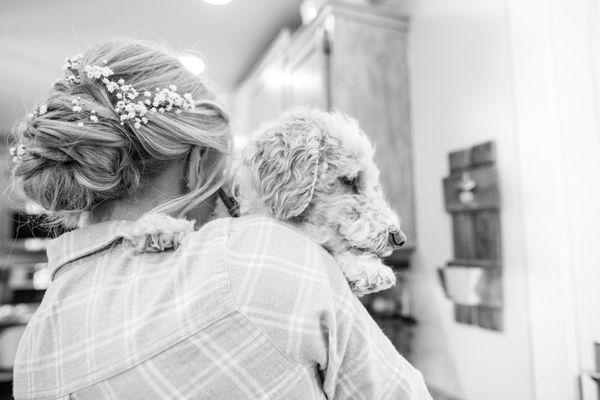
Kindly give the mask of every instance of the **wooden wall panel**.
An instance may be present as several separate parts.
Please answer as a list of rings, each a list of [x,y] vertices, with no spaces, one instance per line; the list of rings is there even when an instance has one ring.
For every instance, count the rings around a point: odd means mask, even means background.
[[[461,213],[457,213],[452,216],[453,220],[454,252],[456,258],[462,260],[466,260],[475,258],[476,251],[475,248],[475,231],[472,217],[469,212],[465,212]]]
[[[329,106],[328,101],[328,88],[327,57],[322,46],[323,44],[318,37],[306,42],[304,47],[297,49],[297,53],[288,52],[288,62],[289,84],[285,101],[287,108],[294,106],[301,106],[305,105],[326,110]]]
[[[474,231],[474,238],[475,252],[473,258],[477,259],[492,260],[499,260],[501,256],[500,251],[500,225],[499,214],[497,210],[489,210],[476,212],[473,217]]]
[[[445,209],[451,214],[453,230],[454,259],[447,262],[447,266],[439,271],[442,284],[448,297],[454,301],[454,317],[457,322],[479,326],[486,329],[503,330],[503,295],[500,232],[500,198],[497,173],[495,166],[495,147],[493,142],[487,142],[482,144],[450,153],[448,158],[450,175],[443,180],[445,203]]]
[[[408,238],[406,248],[414,247],[416,242],[414,211],[412,154],[410,122],[408,75],[406,57],[406,33],[403,21],[372,17],[367,21],[357,22],[355,15],[342,15],[336,18],[331,51],[331,94],[333,107],[345,112],[357,118],[362,128],[376,146],[376,161],[381,171],[382,184],[392,206],[401,215],[403,228]]]

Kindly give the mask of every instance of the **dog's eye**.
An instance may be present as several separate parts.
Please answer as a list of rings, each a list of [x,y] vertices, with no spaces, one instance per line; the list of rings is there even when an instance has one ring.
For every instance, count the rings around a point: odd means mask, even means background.
[[[356,177],[350,178],[352,177],[341,177],[340,180],[343,184],[349,188],[356,194],[358,193],[358,188],[357,179]]]

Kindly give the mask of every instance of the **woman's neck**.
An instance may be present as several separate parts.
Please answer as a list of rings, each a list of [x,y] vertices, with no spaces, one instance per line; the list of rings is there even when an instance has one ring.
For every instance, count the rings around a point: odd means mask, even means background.
[[[184,193],[185,187],[185,182],[182,176],[180,163],[173,163],[166,166],[164,170],[158,175],[147,181],[139,191],[137,196],[130,198],[116,200],[106,204],[102,204],[96,207],[92,213],[91,223],[95,223],[112,220],[137,220],[145,213],[162,204],[179,196]]]

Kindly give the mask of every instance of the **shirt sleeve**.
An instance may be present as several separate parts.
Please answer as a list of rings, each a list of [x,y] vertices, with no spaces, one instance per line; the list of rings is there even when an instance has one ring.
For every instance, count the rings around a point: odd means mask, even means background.
[[[329,331],[328,344],[328,361],[324,375],[323,388],[331,399],[410,399],[431,400],[421,374],[415,369],[401,356],[355,296],[349,290],[331,291],[332,307],[327,313],[329,320],[327,326]]]
[[[352,293],[335,260],[323,249],[302,233],[283,223],[264,217],[244,217],[232,222],[225,258],[233,296],[239,311],[264,332],[278,349],[304,367],[317,369],[321,377],[323,390],[329,399],[375,399],[431,400],[421,375],[396,350],[359,301]]]

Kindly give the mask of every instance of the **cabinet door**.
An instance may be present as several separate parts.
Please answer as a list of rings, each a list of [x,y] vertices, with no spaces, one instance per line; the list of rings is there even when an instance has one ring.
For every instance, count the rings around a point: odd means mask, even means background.
[[[380,169],[382,185],[392,206],[401,216],[403,229],[408,237],[406,248],[415,247],[415,237],[412,158],[409,112],[409,94],[406,55],[406,34],[403,20],[394,21],[385,17],[372,17],[365,21],[361,16],[341,16],[336,17],[331,46],[331,106],[358,119],[361,126],[376,148],[375,161]]]
[[[310,30],[293,45],[288,52],[288,60],[287,67],[288,71],[286,104],[287,108],[295,106],[309,106],[319,108],[325,110],[329,109],[328,92],[328,56],[324,48],[323,31]]]
[[[237,94],[231,114],[231,124],[233,133],[236,140],[240,140],[242,144],[260,124],[264,122],[278,117],[283,110],[283,92],[281,87],[275,87],[271,84],[269,78],[261,77],[245,88],[243,95]]]
[[[234,135],[239,144],[243,143],[258,126],[264,122],[278,117],[284,109],[284,100],[286,76],[285,67],[285,51],[290,41],[290,34],[288,30],[283,30],[274,41],[259,63],[244,80],[239,86],[234,98],[231,116],[231,124]]]

